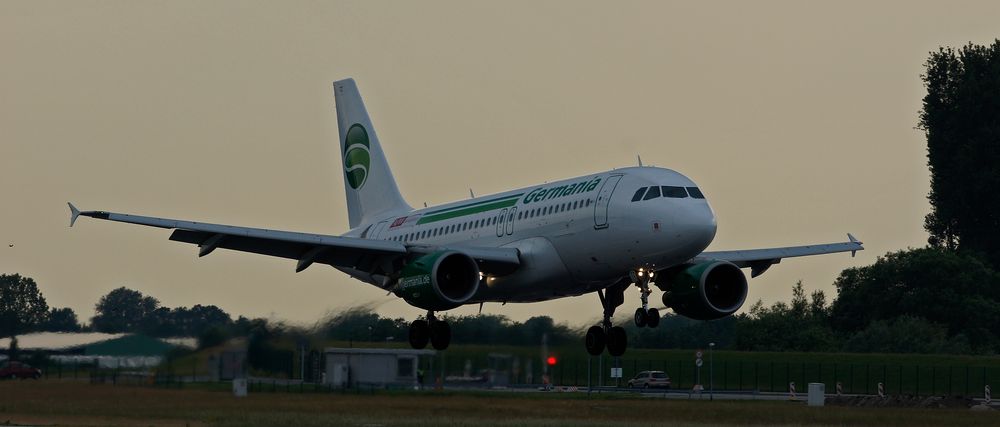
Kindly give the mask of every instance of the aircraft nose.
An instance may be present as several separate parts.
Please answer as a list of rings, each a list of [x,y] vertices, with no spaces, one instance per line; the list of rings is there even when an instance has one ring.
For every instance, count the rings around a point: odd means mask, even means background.
[[[715,237],[717,229],[717,224],[715,216],[710,207],[705,204],[698,206],[691,206],[687,209],[685,209],[676,217],[675,224],[683,238],[687,246],[693,250],[701,251],[708,247]]]

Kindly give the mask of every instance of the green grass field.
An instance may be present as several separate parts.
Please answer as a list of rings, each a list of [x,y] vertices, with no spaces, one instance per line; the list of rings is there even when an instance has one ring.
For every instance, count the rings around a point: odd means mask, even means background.
[[[0,381],[0,424],[83,426],[269,426],[273,425],[414,426],[468,425],[473,426],[652,426],[661,425],[684,426],[810,425],[905,426],[968,425],[1000,425],[1000,414],[994,411],[978,412],[965,409],[904,409],[839,407],[809,408],[801,403],[753,401],[684,401],[641,398],[628,395],[588,397],[584,394],[452,393],[424,392],[418,393],[336,394],[253,393],[245,398],[235,398],[226,392],[195,388],[171,389],[86,384],[81,381]]]

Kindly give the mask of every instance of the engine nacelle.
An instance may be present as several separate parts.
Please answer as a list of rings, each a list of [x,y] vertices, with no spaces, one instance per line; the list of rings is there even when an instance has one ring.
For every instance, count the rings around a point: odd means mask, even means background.
[[[663,303],[680,315],[698,320],[709,320],[718,319],[735,313],[743,304],[747,295],[748,286],[744,273],[734,264],[723,261],[714,261],[691,265],[674,270],[668,270],[660,273],[657,285],[664,290]]]
[[[462,305],[477,292],[480,281],[480,273],[477,263],[470,256],[454,251],[442,251],[425,255],[406,264],[403,268],[395,293],[411,305],[428,310],[448,310]]]

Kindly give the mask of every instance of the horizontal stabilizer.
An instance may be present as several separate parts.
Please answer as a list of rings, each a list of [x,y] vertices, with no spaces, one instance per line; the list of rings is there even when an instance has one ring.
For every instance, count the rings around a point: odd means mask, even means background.
[[[72,227],[75,223],[80,214],[80,211],[70,202],[68,202],[68,205],[71,212],[70,227]]]

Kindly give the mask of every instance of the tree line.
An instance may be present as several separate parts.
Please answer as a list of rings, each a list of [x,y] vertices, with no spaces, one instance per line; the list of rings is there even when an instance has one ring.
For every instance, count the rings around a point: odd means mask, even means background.
[[[721,349],[756,351],[796,351],[985,354],[998,353],[1000,345],[995,326],[1000,323],[1000,297],[996,291],[1000,275],[984,260],[945,249],[929,247],[886,254],[873,265],[844,270],[836,280],[837,298],[829,303],[822,290],[807,294],[801,281],[792,287],[792,299],[767,306],[758,301],[744,313],[716,321],[697,321],[667,313],[657,329],[633,327],[625,309],[616,322],[627,327],[632,345],[637,348],[700,348],[713,341]],[[128,332],[160,337],[187,336],[198,337],[201,346],[215,345],[231,337],[250,337],[249,343],[264,364],[277,349],[274,343],[302,340],[366,343],[407,342],[409,321],[400,317],[384,317],[363,306],[337,313],[308,327],[259,318],[233,317],[214,305],[172,308],[162,307],[156,298],[123,287],[114,290],[99,299],[89,325],[81,327],[71,309],[48,309],[32,279],[17,275],[0,275],[0,316],[5,319],[3,335],[11,335],[8,319],[14,318],[9,307],[17,306],[33,314],[23,318],[19,333],[34,331],[90,331],[114,333]],[[467,316],[448,316],[456,343],[492,345],[539,345],[544,334],[550,345],[578,345],[588,324],[573,326],[556,322],[549,316],[536,316],[520,322],[501,315],[482,314]],[[10,304],[10,295],[27,290],[17,301],[32,303],[20,305]]]
[[[35,332],[91,332],[114,333],[138,333],[156,337],[196,337],[217,341],[226,337],[248,332],[253,326],[253,321],[242,316],[235,320],[226,312],[214,305],[170,308],[162,306],[156,298],[144,295],[140,292],[122,287],[113,290],[100,298],[95,307],[95,314],[87,325],[81,324],[76,313],[70,308],[49,308],[46,300],[33,279],[17,274],[0,274],[0,337],[8,337]]]

